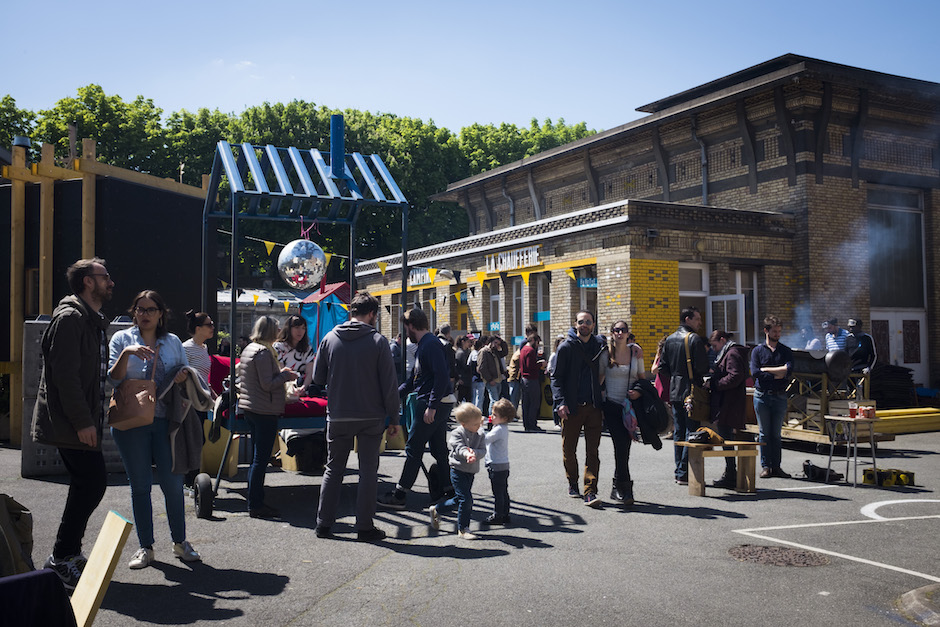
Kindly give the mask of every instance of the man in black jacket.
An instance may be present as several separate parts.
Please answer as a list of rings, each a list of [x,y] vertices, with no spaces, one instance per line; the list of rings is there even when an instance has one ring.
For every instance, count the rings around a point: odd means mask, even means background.
[[[673,410],[675,422],[674,442],[686,442],[689,433],[698,429],[700,425],[689,417],[684,401],[691,391],[691,384],[702,386],[704,375],[708,374],[709,364],[704,340],[698,333],[702,323],[701,315],[697,307],[688,307],[681,312],[680,319],[681,325],[677,331],[668,337],[664,346],[660,366],[661,375],[670,381],[670,400]],[[688,483],[688,451],[686,447],[675,445],[674,449],[675,461],[675,479],[677,483],[684,485]],[[688,335],[688,354],[686,348],[686,339]],[[691,365],[691,378],[689,371]]]
[[[42,338],[43,365],[31,429],[33,441],[57,447],[70,478],[69,491],[52,554],[43,565],[55,571],[67,589],[74,589],[87,560],[81,553],[82,540],[90,517],[104,496],[107,484],[107,472],[101,448],[103,422],[106,406],[104,395],[108,356],[107,333],[108,322],[100,311],[103,304],[111,299],[114,285],[101,258],[81,259],[67,269],[67,278],[73,294],[60,301]]]
[[[561,421],[562,431],[563,462],[569,486],[569,497],[580,498],[577,447],[582,428],[585,436],[584,504],[596,508],[603,505],[598,496],[599,449],[603,421],[600,383],[606,370],[607,358],[604,343],[593,334],[594,317],[589,311],[579,311],[576,316],[576,327],[569,330],[567,340],[558,346],[555,369],[552,378],[552,389],[555,409]]]

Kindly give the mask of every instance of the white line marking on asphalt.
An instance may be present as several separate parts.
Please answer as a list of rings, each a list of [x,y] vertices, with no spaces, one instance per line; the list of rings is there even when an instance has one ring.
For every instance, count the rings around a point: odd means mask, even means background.
[[[839,521],[824,523],[814,523],[776,526],[738,530],[734,532],[747,536],[824,554],[921,578],[936,583],[940,583],[940,577],[935,576],[895,566],[821,548],[785,540],[756,532],[819,527],[824,527],[914,520],[940,519],[940,515],[887,518],[880,517],[849,521]],[[935,500],[909,500],[913,502],[940,502]]]
[[[803,486],[788,488],[774,488],[773,491],[799,491],[801,492],[811,490],[820,490],[836,488],[841,486],[834,484],[824,484],[826,485],[810,486],[805,487]]]
[[[882,506],[905,503],[940,503],[940,500],[930,499],[900,499],[898,500],[894,500],[882,501],[869,504],[860,509],[860,513],[867,517],[878,520],[892,520],[874,512]]]

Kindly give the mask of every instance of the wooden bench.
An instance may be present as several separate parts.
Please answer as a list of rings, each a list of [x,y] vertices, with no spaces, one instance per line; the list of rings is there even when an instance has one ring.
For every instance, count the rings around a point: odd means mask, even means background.
[[[762,443],[750,441],[725,441],[723,445],[702,444],[676,441],[674,445],[688,448],[688,480],[689,494],[695,496],[705,496],[704,457],[737,457],[736,491],[747,493],[756,493],[756,459],[758,455],[758,448]],[[734,447],[733,450],[723,450],[722,446]]]

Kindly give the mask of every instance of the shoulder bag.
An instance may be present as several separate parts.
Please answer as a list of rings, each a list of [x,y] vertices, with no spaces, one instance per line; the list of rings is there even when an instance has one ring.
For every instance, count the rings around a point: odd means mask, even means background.
[[[108,419],[109,425],[118,430],[125,430],[148,425],[153,423],[156,403],[156,389],[154,379],[159,351],[158,347],[154,356],[152,373],[150,379],[125,379],[113,392],[109,406]]]
[[[710,397],[710,391],[703,387],[695,384],[691,360],[689,341],[690,333],[685,336],[684,342],[687,361],[687,365],[690,383],[690,392],[684,402],[685,408],[690,419],[702,423],[707,423],[711,422]]]

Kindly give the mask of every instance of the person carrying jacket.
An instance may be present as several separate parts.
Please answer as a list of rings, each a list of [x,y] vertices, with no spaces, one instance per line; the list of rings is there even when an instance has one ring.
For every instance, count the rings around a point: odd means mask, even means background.
[[[568,495],[573,498],[583,498],[584,504],[596,508],[603,505],[598,496],[599,448],[603,425],[601,384],[606,371],[607,358],[605,342],[593,334],[594,324],[593,313],[583,310],[576,313],[576,326],[569,330],[567,339],[558,347],[555,369],[552,378],[553,401],[562,426],[563,463],[568,484]],[[579,477],[577,455],[577,447],[583,429],[585,440],[584,497],[578,489]]]
[[[102,429],[107,405],[104,398],[108,355],[107,320],[101,313],[102,305],[111,300],[114,284],[101,258],[81,259],[69,267],[66,274],[72,294],[62,299],[55,309],[41,342],[43,360],[38,391],[31,424],[31,436],[35,442],[56,447],[69,475],[69,490],[52,553],[43,566],[56,572],[66,589],[73,590],[87,561],[81,550],[88,521],[104,496],[107,485],[107,471],[101,448]]]
[[[702,324],[701,314],[696,307],[688,307],[680,313],[681,327],[667,338],[658,370],[669,383],[669,396],[673,411],[675,423],[674,442],[686,442],[689,433],[696,431],[700,425],[691,419],[685,407],[684,400],[690,394],[692,384],[702,386],[704,375],[708,374],[709,366],[705,342],[698,332]],[[675,482],[684,485],[688,484],[688,451],[685,446],[674,445],[675,463]],[[688,336],[688,354],[686,348],[686,340]],[[692,373],[691,379],[689,373],[690,364]]]

